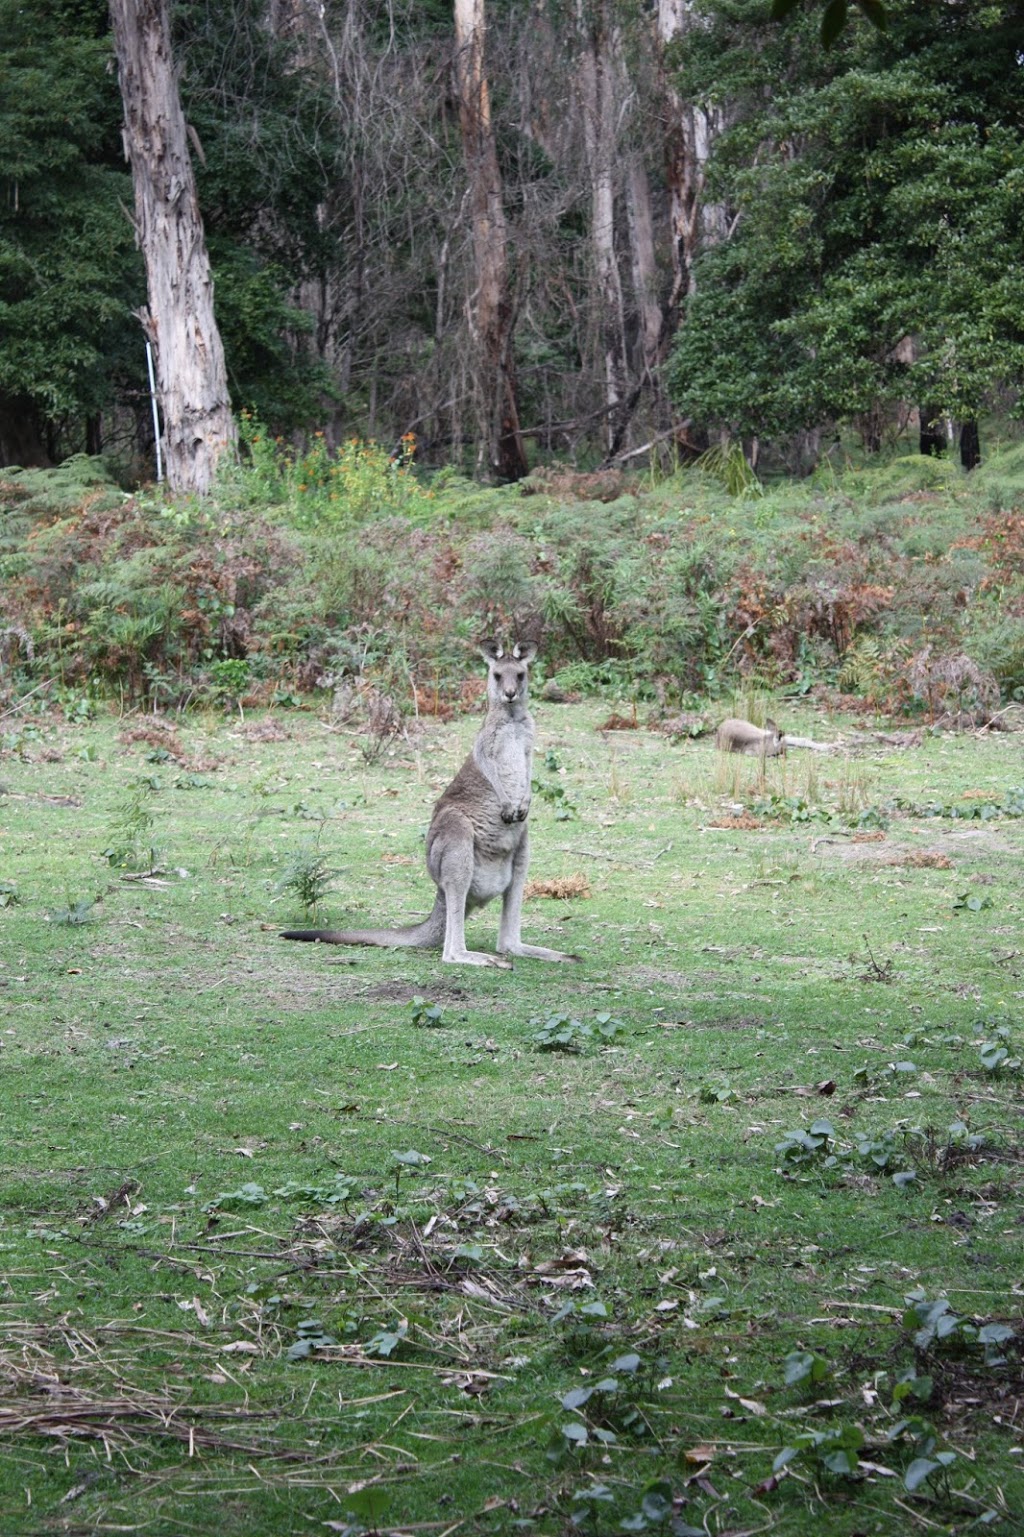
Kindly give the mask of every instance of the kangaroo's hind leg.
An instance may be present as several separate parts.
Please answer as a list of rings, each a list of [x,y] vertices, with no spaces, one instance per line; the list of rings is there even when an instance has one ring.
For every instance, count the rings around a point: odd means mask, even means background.
[[[450,963],[509,968],[510,962],[502,956],[467,950],[465,938],[465,920],[467,903],[474,873],[474,850],[472,826],[464,816],[449,813],[438,830],[428,857],[428,869],[443,895],[445,904],[445,931],[442,960]]]
[[[512,878],[504,893],[498,940],[498,951],[506,955],[557,962],[576,961],[579,957],[544,947],[525,944],[521,938],[521,919],[523,896],[529,859],[528,832],[524,826],[522,837],[513,857]]]

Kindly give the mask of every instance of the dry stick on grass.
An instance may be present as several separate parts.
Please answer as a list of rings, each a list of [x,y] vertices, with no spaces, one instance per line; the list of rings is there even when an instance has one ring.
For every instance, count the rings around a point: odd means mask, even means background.
[[[406,1121],[402,1123],[411,1128],[429,1132],[438,1136],[458,1141],[479,1151],[491,1158],[507,1161],[501,1151],[488,1145],[480,1143],[457,1132],[441,1126]]]

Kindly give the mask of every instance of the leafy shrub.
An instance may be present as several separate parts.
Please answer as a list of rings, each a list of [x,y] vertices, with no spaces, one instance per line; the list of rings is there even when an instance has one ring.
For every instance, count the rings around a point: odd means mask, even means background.
[[[400,515],[414,523],[433,514],[433,494],[421,486],[414,472],[415,436],[408,432],[394,453],[372,440],[349,439],[332,453],[321,431],[313,434],[305,450],[297,453],[281,439],[271,439],[264,425],[250,412],[242,412],[239,427],[241,441],[250,459],[252,476],[233,483],[252,490],[259,504],[273,508],[294,528],[352,527],[380,517]]]
[[[968,648],[981,668],[989,672],[997,681],[1004,697],[1017,701],[1024,700],[1024,615],[1008,613],[994,609],[984,609],[974,617],[967,639]]]
[[[442,472],[427,489],[412,467],[409,442],[395,456],[379,445],[352,440],[333,453],[319,437],[301,454],[268,439],[255,418],[242,419],[246,461],[228,469],[207,503],[124,495],[94,460],[0,477],[0,631],[5,685],[56,677],[62,690],[109,691],[170,706],[219,691],[334,688],[342,678],[377,687],[405,710],[416,693],[438,710],[465,708],[480,696],[473,644],[489,632],[543,632],[543,665],[564,687],[677,702],[696,692],[718,694],[746,679],[798,685],[835,681],[879,707],[949,711],[991,709],[998,695],[1024,688],[1024,520],[1012,513],[980,527],[954,502],[882,504],[854,480],[855,497],[804,485],[731,498],[704,473],[693,471],[609,503],[568,501],[479,488]]]

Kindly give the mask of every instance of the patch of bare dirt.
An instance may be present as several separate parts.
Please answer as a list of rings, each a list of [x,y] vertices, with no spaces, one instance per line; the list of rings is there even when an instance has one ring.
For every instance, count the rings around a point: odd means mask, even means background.
[[[167,751],[173,758],[180,759],[184,750],[175,724],[154,716],[146,720],[127,724],[118,733],[119,742],[127,746],[147,746]]]
[[[409,982],[396,979],[375,984],[360,991],[360,996],[375,1001],[408,1003],[418,992],[417,987]],[[431,1003],[463,1003],[469,995],[466,989],[458,985],[443,983],[432,983],[428,989]]]
[[[275,718],[269,717],[259,721],[248,722],[239,728],[237,734],[250,743],[272,742],[281,741],[290,739],[291,733],[283,728]]]
[[[824,837],[813,839],[812,852],[831,855],[845,862],[857,862],[925,868],[952,868],[957,858],[977,854],[1011,853],[1011,845],[1005,834],[990,827],[966,829],[942,834],[931,841],[926,849],[915,849],[907,845],[894,845],[891,838],[881,843],[867,843],[845,838]]]
[[[660,717],[655,714],[649,717],[646,724],[647,730],[669,736],[674,739],[685,738],[694,738],[708,734],[714,728],[711,720],[705,715],[693,712],[681,712],[673,715]]]
[[[685,1022],[690,1028],[704,1030],[747,1031],[767,1028],[769,1020],[759,1015],[740,1014],[703,1020],[694,1020]]]

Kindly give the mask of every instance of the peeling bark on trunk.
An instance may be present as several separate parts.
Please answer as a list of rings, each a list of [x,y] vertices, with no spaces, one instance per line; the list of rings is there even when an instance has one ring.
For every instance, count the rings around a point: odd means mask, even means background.
[[[648,379],[658,394],[657,366],[663,332],[663,314],[658,292],[658,281],[653,220],[647,171],[639,155],[635,154],[630,157],[627,170],[627,208],[633,281],[637,311],[638,340],[636,351],[635,373],[642,379]]]
[[[721,112],[684,102],[667,78],[662,87],[668,111],[669,126],[665,144],[666,178],[669,190],[674,302],[695,291],[694,265],[702,243],[715,243],[729,237],[729,222],[724,205],[705,203],[704,194],[706,167],[714,140],[724,125]],[[694,25],[689,0],[658,0],[657,31],[662,48]]]
[[[455,0],[454,12],[456,45],[455,69],[464,157],[469,184],[476,280],[471,324],[478,350],[478,384],[490,471],[499,481],[517,481],[528,472],[520,431],[513,352],[514,312],[509,274],[507,226],[503,206],[502,185],[491,121],[488,84],[484,66],[485,0]]]
[[[163,416],[167,478],[172,491],[204,494],[210,490],[219,458],[235,444],[235,428],[230,407],[223,350],[213,311],[213,286],[171,49],[167,0],[109,0],[125,119],[124,142],[135,185],[135,233],[146,264],[148,309],[139,313],[154,348],[158,386]]]

